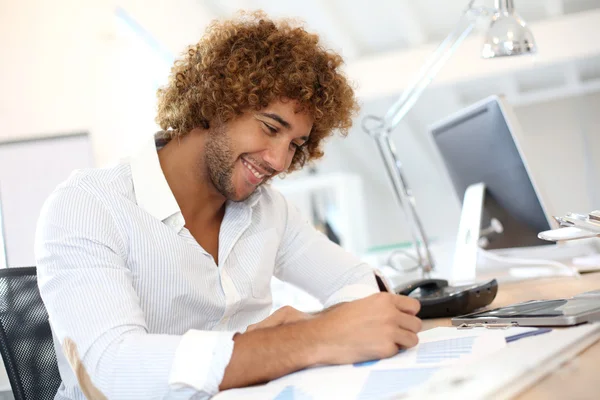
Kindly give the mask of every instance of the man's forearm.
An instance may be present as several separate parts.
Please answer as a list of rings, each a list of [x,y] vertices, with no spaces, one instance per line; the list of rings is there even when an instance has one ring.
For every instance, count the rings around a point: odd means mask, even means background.
[[[220,390],[225,390],[231,388],[248,386],[253,384],[266,382],[307,367],[320,362],[319,355],[318,324],[317,320],[308,320],[257,330],[236,335],[234,339],[234,347],[231,359],[225,371]]]
[[[388,293],[379,293],[363,299],[347,303],[342,303],[308,319],[285,323],[287,313],[277,316],[273,322],[279,324],[283,320],[284,324],[250,330],[243,334],[234,336],[234,350],[220,386],[220,390],[266,382],[316,364],[345,364],[389,357],[397,354],[399,349],[415,346],[418,342],[417,332],[421,330],[421,322],[415,315],[419,312],[420,302],[405,296],[399,296]]]

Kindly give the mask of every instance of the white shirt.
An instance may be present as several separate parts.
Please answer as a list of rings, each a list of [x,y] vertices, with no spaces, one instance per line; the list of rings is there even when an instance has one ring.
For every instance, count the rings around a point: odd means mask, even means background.
[[[298,286],[318,298],[326,306],[363,297],[378,292],[372,269],[316,231],[282,195],[270,187],[261,187],[244,202],[228,202],[219,235],[218,264],[196,241],[185,226],[184,218],[162,172],[153,140],[149,142],[138,155],[113,167],[75,171],[46,201],[39,220],[35,246],[40,292],[50,318],[60,371],[63,382],[57,395],[58,399],[85,399],[76,377],[61,348],[66,337],[77,345],[77,352],[94,385],[109,399],[206,398],[216,393],[233,350],[232,335],[269,316],[272,305],[270,283],[272,275]]]

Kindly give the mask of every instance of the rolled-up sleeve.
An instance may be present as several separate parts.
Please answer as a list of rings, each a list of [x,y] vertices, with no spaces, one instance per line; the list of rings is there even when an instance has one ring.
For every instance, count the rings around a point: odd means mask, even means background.
[[[55,337],[62,345],[73,343],[78,360],[74,360],[71,351],[64,355],[78,380],[79,386],[91,385],[108,399],[141,398],[207,398],[216,393],[233,350],[233,332],[189,331],[182,336],[149,333],[139,298],[133,286],[133,276],[126,264],[127,255],[126,240],[120,233],[115,218],[101,200],[80,186],[66,186],[56,190],[45,203],[38,224],[35,249],[38,269],[38,283]],[[82,383],[82,369],[90,379]]]
[[[279,250],[277,254],[275,274],[279,279],[294,284],[316,297],[327,307],[338,303],[360,299],[379,292],[373,269],[354,255],[332,242],[324,235],[318,231],[304,218],[296,207],[279,194],[285,222]]]

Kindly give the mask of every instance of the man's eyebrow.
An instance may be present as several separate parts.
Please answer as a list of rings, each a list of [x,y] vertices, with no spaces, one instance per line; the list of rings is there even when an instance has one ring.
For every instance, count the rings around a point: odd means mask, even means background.
[[[273,113],[264,113],[262,112],[258,114],[272,119],[276,121],[282,125],[284,127],[288,129],[292,128],[291,127],[290,123],[285,120],[278,115]]]

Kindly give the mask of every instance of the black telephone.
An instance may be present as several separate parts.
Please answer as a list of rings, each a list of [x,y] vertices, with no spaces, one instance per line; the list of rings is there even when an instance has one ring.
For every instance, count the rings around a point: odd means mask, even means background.
[[[477,309],[489,305],[494,299],[497,293],[498,287],[497,281],[494,279],[487,282],[456,286],[449,286],[448,281],[441,279],[423,279],[407,283],[393,289],[396,294],[409,296],[419,300],[421,304],[421,309],[417,316],[421,318],[433,318],[452,317],[470,313]]]

